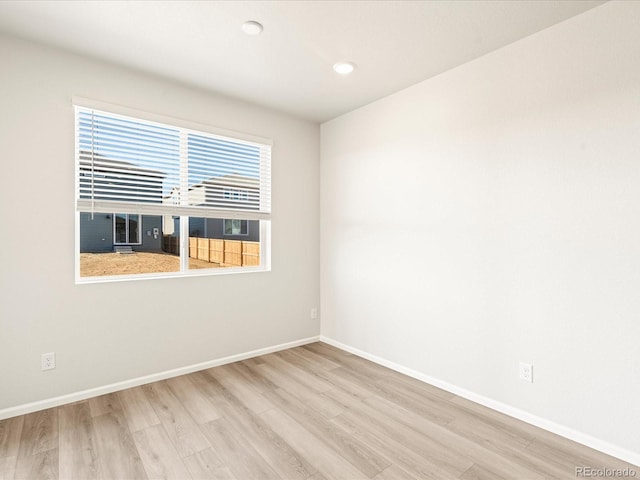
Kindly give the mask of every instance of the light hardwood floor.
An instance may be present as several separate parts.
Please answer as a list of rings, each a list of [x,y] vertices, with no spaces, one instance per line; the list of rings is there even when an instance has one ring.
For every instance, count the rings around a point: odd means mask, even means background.
[[[30,414],[0,421],[0,479],[238,479],[373,479],[377,480],[446,479],[576,479],[576,467],[634,469],[640,478],[639,468],[508,417],[325,344],[316,343]]]

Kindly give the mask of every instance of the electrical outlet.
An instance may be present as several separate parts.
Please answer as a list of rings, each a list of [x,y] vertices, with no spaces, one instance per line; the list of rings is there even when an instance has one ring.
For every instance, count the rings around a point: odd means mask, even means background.
[[[54,369],[55,367],[55,354],[56,353],[52,352],[50,353],[42,354],[41,357],[41,368],[43,371],[46,370]]]
[[[532,364],[529,364],[521,362],[519,365],[519,378],[523,381],[531,383],[533,382],[533,368]]]
[[[317,308],[312,308],[310,311],[310,318],[313,319],[317,319],[318,316],[318,312]]]

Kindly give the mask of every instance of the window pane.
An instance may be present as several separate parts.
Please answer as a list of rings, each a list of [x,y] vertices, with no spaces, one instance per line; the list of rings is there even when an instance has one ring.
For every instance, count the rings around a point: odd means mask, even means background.
[[[232,222],[230,219],[226,219],[225,221],[224,219],[224,231],[225,235],[232,235],[233,233],[233,227]]]
[[[189,269],[197,269],[231,267],[260,266],[260,232],[259,221],[252,221],[233,219],[192,218],[189,221]]]
[[[174,272],[180,272],[179,249],[180,217],[130,214],[123,213],[111,214],[81,212],[80,217],[80,277],[87,277]]]
[[[126,243],[127,239],[127,235],[126,231],[127,229],[126,214],[115,214],[114,217],[115,226],[114,229],[114,243],[118,244],[122,244]],[[95,221],[95,214],[94,219]]]
[[[233,219],[224,219],[224,236],[235,235],[248,235],[249,231],[248,223],[251,223],[247,220]],[[257,222],[250,222],[255,223],[256,227],[259,223]]]
[[[140,243],[139,230],[139,215],[128,215],[128,240],[130,244]]]
[[[140,119],[130,118],[79,108],[76,115],[77,122],[79,191],[79,198],[92,198],[97,199],[161,204],[174,188],[179,186],[179,167],[180,133],[178,129],[167,125],[154,124]]]
[[[259,146],[194,132],[188,134],[187,142],[189,181],[189,202],[212,207],[219,206],[235,208],[243,210],[257,210],[267,205],[261,205],[260,185],[265,185],[266,161],[264,149]],[[261,203],[265,203],[264,193]]]

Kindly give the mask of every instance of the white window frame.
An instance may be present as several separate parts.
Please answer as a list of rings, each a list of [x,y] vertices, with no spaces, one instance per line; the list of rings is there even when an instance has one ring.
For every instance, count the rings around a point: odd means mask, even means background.
[[[231,267],[204,269],[189,269],[189,235],[188,218],[201,216],[196,212],[186,215],[180,205],[176,205],[174,216],[180,217],[180,271],[143,274],[101,276],[97,277],[80,277],[80,233],[81,213],[92,213],[90,209],[82,208],[77,204],[75,215],[75,279],[77,284],[94,283],[102,283],[167,278],[222,275],[241,273],[271,272],[271,214],[259,218],[260,255],[261,264],[258,266]],[[109,113],[167,125],[200,133],[222,136],[232,140],[256,143],[265,146],[272,147],[273,143],[270,139],[244,133],[215,127],[208,125],[104,102],[73,96],[72,101],[73,106],[98,110]],[[76,172],[78,172],[79,146],[78,132],[76,129],[75,144]],[[208,216],[210,218],[232,218],[237,216],[231,212],[222,212],[219,217]],[[134,210],[123,213],[140,215],[141,223],[144,213]],[[75,191],[79,192],[79,175],[75,174]],[[270,192],[270,188],[263,189],[261,183],[261,201],[265,192]],[[138,235],[142,235],[143,229],[141,224]],[[152,213],[145,213],[149,215],[159,215]]]

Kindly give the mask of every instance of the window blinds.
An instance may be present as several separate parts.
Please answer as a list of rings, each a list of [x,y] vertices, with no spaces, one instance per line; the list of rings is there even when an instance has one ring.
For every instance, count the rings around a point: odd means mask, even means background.
[[[213,218],[233,218],[251,220],[270,219],[270,176],[271,146],[212,134],[76,106],[76,137],[77,211],[109,213],[122,212],[156,215],[184,215]]]

